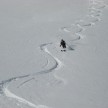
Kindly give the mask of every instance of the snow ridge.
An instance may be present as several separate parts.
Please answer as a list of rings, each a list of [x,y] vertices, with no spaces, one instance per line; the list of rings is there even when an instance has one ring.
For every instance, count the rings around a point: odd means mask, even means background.
[[[107,5],[103,3],[105,2],[101,0],[89,0],[89,11],[88,15],[87,15],[82,19],[78,21],[77,21],[73,24],[72,24],[67,27],[62,27],[60,28],[61,32],[64,32],[68,34],[72,34],[72,36],[75,35],[76,37],[77,38],[72,41],[78,41],[76,40],[83,39],[85,37],[82,33],[89,27],[91,27],[95,25],[95,24],[101,20],[100,15],[101,17],[102,11],[106,6],[107,8]],[[1,82],[0,85],[0,93],[1,95],[5,95],[7,98],[11,98],[17,100],[17,101],[27,105],[34,108],[51,108],[45,105],[36,105],[25,99],[18,96],[14,94],[10,91],[9,91],[8,87],[11,82],[22,79],[26,78],[30,76],[39,75],[49,73],[59,69],[63,66],[63,63],[49,51],[47,46],[52,45],[54,45],[54,43],[46,43],[41,45],[40,46],[40,50],[41,50],[46,53],[46,54],[52,58],[55,63],[50,69],[46,69],[42,71],[31,74],[26,74],[28,75],[14,77],[7,80]],[[57,80],[62,80],[63,83],[64,81],[65,80],[59,77],[55,74],[53,74]]]

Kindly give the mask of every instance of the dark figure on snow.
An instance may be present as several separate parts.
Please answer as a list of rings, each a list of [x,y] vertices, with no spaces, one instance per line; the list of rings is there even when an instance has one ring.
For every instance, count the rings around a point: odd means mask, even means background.
[[[62,39],[60,43],[60,47],[64,47],[62,48],[65,49],[60,51],[67,51],[65,50],[66,46],[66,42]]]

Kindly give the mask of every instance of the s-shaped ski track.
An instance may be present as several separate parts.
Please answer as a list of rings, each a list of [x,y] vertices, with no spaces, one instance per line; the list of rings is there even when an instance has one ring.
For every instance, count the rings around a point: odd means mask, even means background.
[[[39,75],[44,74],[45,74],[55,71],[53,70],[58,70],[62,67],[63,63],[49,51],[47,46],[49,45],[53,45],[53,43],[46,43],[48,44],[44,44],[40,45],[40,50],[41,50],[45,53],[50,57],[52,58],[55,63],[54,64],[51,68],[47,69],[37,72],[30,74],[14,77],[11,78],[7,80],[2,81],[0,84],[0,94],[6,96],[7,98],[11,98],[17,100],[17,101],[34,108],[52,108],[45,105],[37,105],[23,98],[18,96],[11,92],[8,88],[10,83],[15,82],[17,80],[22,80],[22,79],[30,77]],[[73,40],[75,40],[76,41],[80,39],[83,39],[84,38],[82,34],[82,32],[83,32],[88,28],[86,27],[91,27],[101,20],[100,17],[100,16],[102,13],[102,9],[108,6],[101,0],[89,0],[89,12],[87,16],[86,14],[86,17],[78,21],[74,24],[72,24],[68,27],[62,27],[61,30],[62,31],[69,33],[72,33],[74,35],[80,36]],[[63,80],[60,76],[59,78],[56,74],[53,74],[57,80],[62,80],[63,82],[64,78]]]

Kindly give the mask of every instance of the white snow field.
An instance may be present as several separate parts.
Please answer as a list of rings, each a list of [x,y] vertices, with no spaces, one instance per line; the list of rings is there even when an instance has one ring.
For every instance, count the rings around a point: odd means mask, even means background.
[[[108,108],[108,44],[108,5],[108,0],[0,0],[0,108]],[[65,40],[67,44],[66,52],[61,52],[60,43],[61,38]]]

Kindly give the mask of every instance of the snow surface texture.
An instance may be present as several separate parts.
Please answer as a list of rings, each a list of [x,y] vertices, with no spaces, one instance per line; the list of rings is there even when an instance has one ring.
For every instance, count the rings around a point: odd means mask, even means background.
[[[7,99],[12,99],[14,104],[17,104],[16,107],[12,106],[12,107],[17,108],[17,107],[26,108],[32,108],[30,107],[37,108],[52,108],[46,105],[42,105],[37,103],[38,104],[35,104],[26,99],[19,96],[9,90],[9,85],[13,82],[19,81],[25,79],[27,79],[24,82],[20,83],[17,87],[19,88],[23,86],[30,81],[35,79],[35,78],[39,76],[39,80],[41,80],[41,76],[46,78],[46,77],[42,75],[46,75],[51,73],[51,76],[54,78],[50,80],[50,78],[48,79],[46,79],[47,84],[50,83],[49,87],[50,86],[55,83],[56,84],[64,84],[65,87],[66,81],[64,78],[58,76],[55,72],[56,71],[61,69],[64,65],[64,63],[56,57],[57,56],[52,54],[54,53],[50,52],[50,47],[57,47],[55,46],[59,44],[57,43],[49,42],[51,43],[45,43],[40,45],[39,47],[42,52],[43,52],[46,57],[47,61],[45,66],[43,66],[43,70],[35,73],[32,73],[24,75],[13,77],[9,79],[5,80],[3,80],[0,84],[0,93],[1,97],[0,98],[4,98],[4,102]],[[65,38],[65,36],[70,36],[69,38],[73,37],[71,38],[73,39],[71,40],[76,42],[85,38],[87,36],[83,35],[86,30],[88,30],[89,27],[92,27],[97,24],[97,22],[101,21],[101,19],[100,17],[102,13],[104,8],[108,6],[103,2],[105,1],[99,0],[90,0],[88,10],[89,8],[89,13],[83,18],[68,26],[62,27],[59,30],[59,38]],[[70,44],[68,45],[67,46],[67,51],[73,51],[76,49]],[[21,106],[20,103],[24,104],[26,106]],[[51,65],[51,67],[47,67],[50,63]],[[55,82],[50,82],[51,80]],[[5,108],[5,106],[3,107]]]

